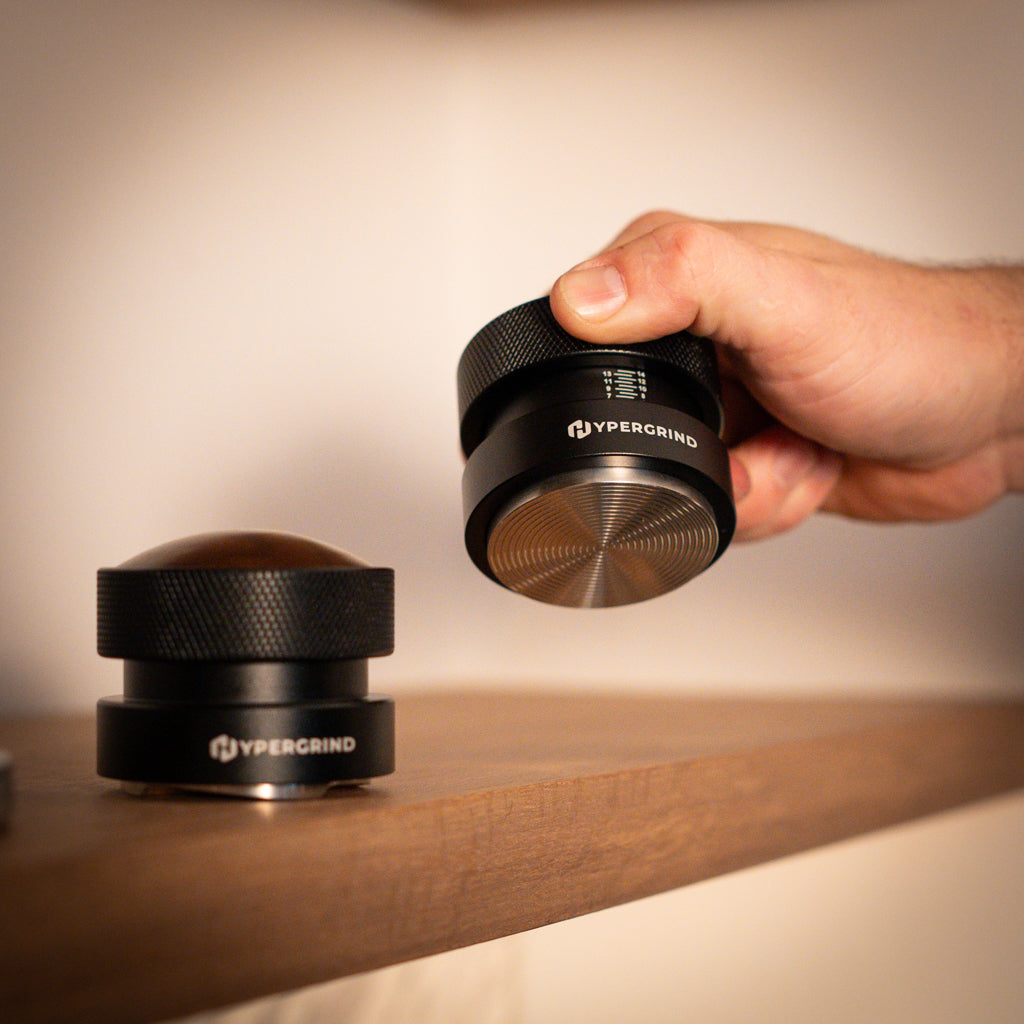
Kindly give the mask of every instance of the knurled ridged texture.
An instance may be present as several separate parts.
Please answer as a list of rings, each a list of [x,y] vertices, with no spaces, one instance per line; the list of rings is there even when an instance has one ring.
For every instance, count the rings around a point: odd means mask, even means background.
[[[146,570],[101,569],[98,574],[98,651],[103,656],[137,660],[333,660],[390,654],[394,644],[394,573],[386,568],[332,569],[192,569]]]
[[[545,297],[525,303],[500,315],[480,330],[469,343],[459,362],[457,379],[460,420],[464,417],[470,405],[497,381],[517,371],[542,362],[579,353],[592,353],[602,350],[642,356],[657,360],[685,373],[717,396],[719,388],[716,357],[711,342],[683,331],[641,344],[617,346],[595,346],[574,337],[564,330],[551,313],[549,300]]]

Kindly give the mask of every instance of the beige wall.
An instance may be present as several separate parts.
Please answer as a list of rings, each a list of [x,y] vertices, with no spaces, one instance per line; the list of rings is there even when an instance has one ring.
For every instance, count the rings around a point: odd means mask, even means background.
[[[84,708],[119,686],[119,666],[94,656],[94,573],[154,544],[210,528],[288,529],[337,544],[398,572],[397,654],[372,666],[378,688],[401,694],[425,685],[489,681],[678,691],[1012,693],[1024,691],[1023,508],[1013,500],[968,523],[941,527],[871,527],[821,520],[771,544],[733,548],[710,573],[672,595],[635,608],[579,613],[534,605],[499,590],[476,573],[461,550],[454,363],[471,333],[500,310],[544,291],[557,274],[607,240],[627,218],[651,206],[803,224],[903,256],[957,260],[1024,256],[1024,8],[1015,0],[765,0],[551,7],[467,21],[427,5],[394,2],[26,3],[0,5],[0,93],[3,113],[0,458],[3,546],[0,556],[0,711]],[[752,929],[746,875],[657,900],[600,917],[498,944],[506,983],[497,1013],[533,1022],[570,1019],[564,1005],[579,989],[631,1020],[679,1020],[751,1020],[742,1007],[760,1004],[755,958],[779,961],[771,992],[794,1006],[808,978],[771,940],[689,946],[679,982],[657,956],[700,915]],[[1024,804],[1012,801],[935,824],[929,862],[910,835],[885,836],[763,870],[753,885],[765,923],[781,919],[834,956],[902,919],[907,940],[946,928],[973,938],[893,965],[910,993],[947,990],[955,963],[1013,964],[965,981],[973,1021],[1020,1019],[1024,936],[1011,920],[986,930],[992,904],[1024,911],[1024,880],[958,871],[958,896],[905,901],[904,885],[822,925],[833,869],[848,889],[876,869],[896,879],[917,864],[957,865],[963,843],[985,864],[1009,838],[1022,848]],[[929,999],[873,1010],[871,1020],[946,1020]],[[448,991],[460,957],[493,956],[480,951],[415,967]],[[815,1019],[865,1020],[846,994]],[[608,944],[626,932],[635,954],[618,970]],[[659,982],[633,988],[639,963],[656,963]],[[736,985],[717,984],[733,948]],[[575,961],[588,948],[599,969]]]

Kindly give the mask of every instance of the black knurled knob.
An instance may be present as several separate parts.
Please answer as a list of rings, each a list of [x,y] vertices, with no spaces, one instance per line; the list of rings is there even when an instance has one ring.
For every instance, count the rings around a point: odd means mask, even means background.
[[[283,534],[250,533],[246,534],[208,534],[156,548],[115,568],[101,569],[98,574],[98,650],[102,656],[136,660],[329,660],[390,655],[394,644],[394,581],[392,569],[368,567],[328,546]]]
[[[581,357],[597,360],[613,355],[626,359],[642,359],[649,365],[657,365],[663,374],[683,377],[686,389],[699,403],[702,422],[718,434],[723,421],[717,360],[712,342],[687,332],[679,332],[637,345],[594,346],[569,334],[554,317],[546,296],[516,306],[487,323],[470,341],[460,359],[457,372],[458,403],[463,449],[468,457],[485,432],[486,408],[502,401],[495,391],[510,393],[518,387],[523,373],[534,372],[549,374],[560,361],[567,360],[578,367]]]

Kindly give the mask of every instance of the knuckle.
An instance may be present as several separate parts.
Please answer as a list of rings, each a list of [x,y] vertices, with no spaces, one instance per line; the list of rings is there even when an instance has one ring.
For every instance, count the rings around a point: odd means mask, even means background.
[[[659,226],[650,234],[654,243],[651,273],[661,284],[677,289],[680,283],[688,284],[713,274],[717,249],[716,245],[720,232],[709,225],[694,221],[680,221]]]
[[[700,221],[681,220],[670,223],[663,224],[653,230],[652,236],[660,250],[668,259],[679,262],[689,262],[707,252],[712,243],[712,239],[720,235],[720,230]]]
[[[671,223],[681,221],[687,219],[680,214],[674,211],[662,208],[654,208],[640,215],[636,220],[637,225],[645,226],[649,229],[653,229],[667,223]]]
[[[656,208],[647,211],[632,220],[626,228],[624,233],[634,237],[650,233],[665,225],[684,219],[679,213],[665,209]]]

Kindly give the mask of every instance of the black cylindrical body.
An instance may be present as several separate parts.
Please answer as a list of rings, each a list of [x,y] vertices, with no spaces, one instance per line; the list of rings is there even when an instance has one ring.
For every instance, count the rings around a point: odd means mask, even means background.
[[[547,299],[539,299],[504,313],[481,331],[463,353],[458,372],[461,439],[467,462],[462,485],[467,549],[475,564],[489,577],[528,597],[570,607],[597,607],[631,603],[664,593],[702,571],[724,551],[736,526],[727,451],[720,437],[723,423],[715,353],[709,342],[684,333],[637,345],[596,347],[572,337],[555,321]]]

